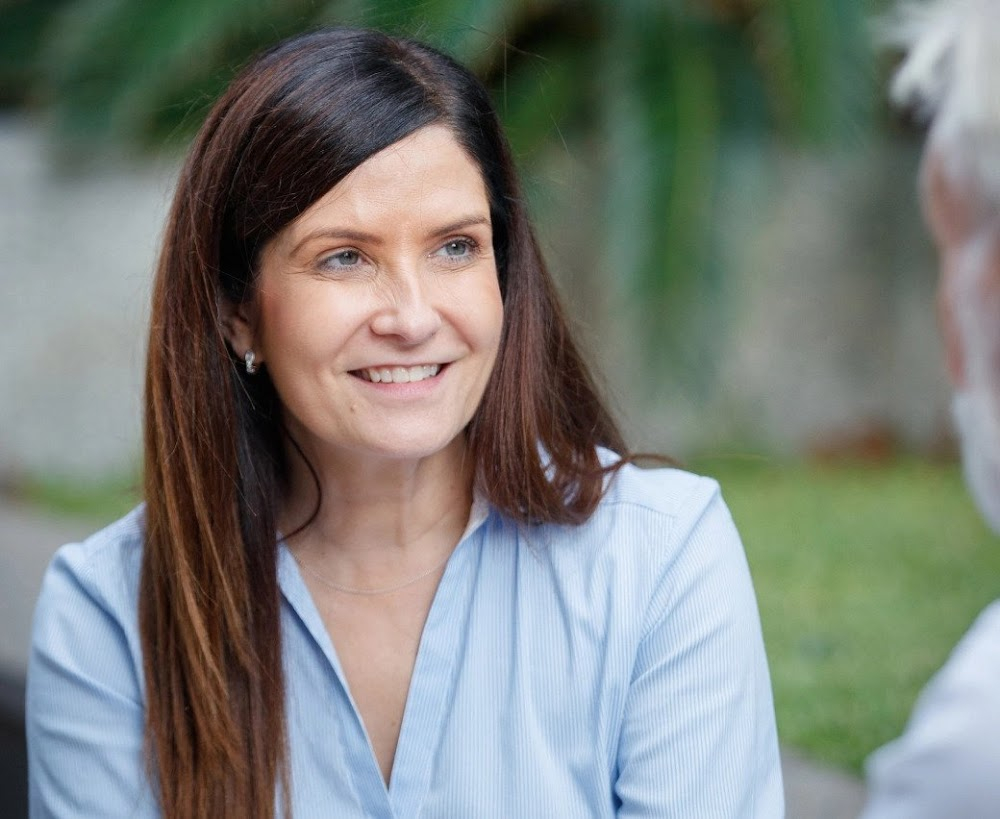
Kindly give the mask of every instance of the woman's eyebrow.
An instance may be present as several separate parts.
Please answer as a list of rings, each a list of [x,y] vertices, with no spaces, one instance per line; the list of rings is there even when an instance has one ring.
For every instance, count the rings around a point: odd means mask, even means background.
[[[488,215],[475,214],[464,217],[440,227],[432,231],[432,235],[438,236],[450,233],[457,232],[470,227],[481,225],[490,226],[491,221]]]
[[[376,235],[350,228],[343,228],[333,227],[331,228],[319,228],[309,233],[296,243],[291,252],[293,255],[299,252],[303,246],[314,240],[322,238],[343,240],[378,245],[382,244],[382,240]]]

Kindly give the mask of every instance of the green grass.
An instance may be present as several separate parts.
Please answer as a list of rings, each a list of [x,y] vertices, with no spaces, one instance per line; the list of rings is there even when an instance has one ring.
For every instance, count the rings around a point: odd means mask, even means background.
[[[901,732],[919,690],[942,663],[983,606],[1000,595],[1000,544],[979,519],[963,485],[958,467],[910,460],[884,465],[774,465],[763,461],[716,460],[699,462],[696,469],[719,479],[745,544],[757,592],[772,674],[781,742],[799,748],[812,757],[858,770],[867,753]]]
[[[56,517],[77,518],[99,525],[111,522],[124,514],[140,501],[140,478],[135,474],[107,475],[85,483],[79,479],[54,476],[34,475],[18,480],[14,490],[18,498],[36,507],[40,512]]]

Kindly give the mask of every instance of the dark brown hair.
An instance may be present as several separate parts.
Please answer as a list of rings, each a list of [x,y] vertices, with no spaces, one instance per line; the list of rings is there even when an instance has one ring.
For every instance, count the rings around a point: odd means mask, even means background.
[[[496,508],[519,521],[577,523],[589,517],[602,495],[608,471],[597,458],[598,444],[624,455],[623,439],[606,411],[571,337],[525,212],[511,156],[488,94],[474,77],[454,61],[420,44],[370,31],[331,28],[286,41],[253,61],[233,82],[206,119],[182,171],[165,234],[154,287],[146,382],[145,453],[146,530],[139,608],[147,697],[146,732],[150,775],[167,819],[273,817],[276,797],[287,814],[291,803],[285,727],[276,536],[277,510],[286,474],[287,438],[282,431],[280,403],[265,370],[250,378],[225,341],[221,321],[225,306],[254,298],[257,255],[268,241],[366,159],[426,124],[445,123],[481,170],[489,195],[495,253],[504,305],[504,323],[497,363],[468,433],[480,489]]]

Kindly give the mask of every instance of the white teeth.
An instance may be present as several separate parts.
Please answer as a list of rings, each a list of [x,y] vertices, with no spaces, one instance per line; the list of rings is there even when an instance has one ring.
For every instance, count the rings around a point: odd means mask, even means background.
[[[367,379],[375,383],[406,383],[420,381],[437,375],[440,370],[440,365],[421,365],[410,367],[376,368],[366,368],[363,373]]]

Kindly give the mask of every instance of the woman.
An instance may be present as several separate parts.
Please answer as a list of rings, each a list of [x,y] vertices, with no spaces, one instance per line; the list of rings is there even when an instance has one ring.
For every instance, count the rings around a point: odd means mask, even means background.
[[[782,798],[771,698],[753,593],[738,538],[714,483],[675,471],[637,471],[572,342],[526,217],[509,153],[485,90],[465,69],[424,46],[373,31],[319,31],[284,43],[257,59],[236,79],[210,114],[181,174],[155,282],[147,374],[145,506],[84,543],[63,547],[47,575],[37,613],[28,694],[32,814],[38,816],[272,817],[779,816]]]

